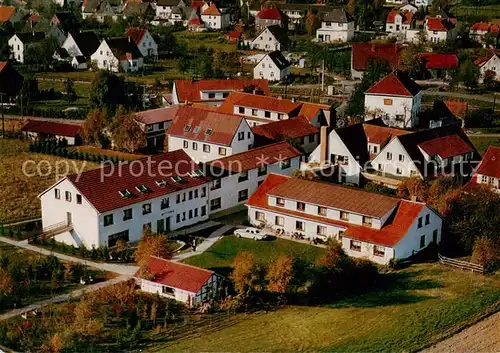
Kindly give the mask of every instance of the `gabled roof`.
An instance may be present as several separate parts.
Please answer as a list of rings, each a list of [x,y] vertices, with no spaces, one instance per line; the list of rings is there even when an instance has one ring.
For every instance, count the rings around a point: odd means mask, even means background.
[[[245,87],[256,86],[258,90],[262,91],[264,95],[269,95],[269,88],[267,80],[257,79],[244,79],[240,80],[236,79],[211,79],[209,80],[202,80],[198,81],[186,80],[175,80],[175,88],[180,101],[185,102],[183,101],[194,102],[201,101],[201,97],[200,92],[205,91],[242,91]]]
[[[413,19],[413,12],[409,11],[401,12],[398,10],[391,10],[387,16],[386,23],[395,23],[395,19],[397,15],[401,15],[403,24],[411,24],[411,23]]]
[[[212,167],[234,173],[239,173],[264,166],[274,164],[289,159],[297,157],[302,155],[302,153],[286,141],[282,141],[261,147],[255,148],[223,158],[212,161],[206,163]]]
[[[257,13],[256,18],[260,19],[275,20],[281,20],[283,13],[277,8],[266,8],[264,9],[263,9]]]
[[[226,114],[203,109],[186,106],[181,106],[178,110],[174,120],[168,131],[168,135],[199,141],[227,146],[231,144],[236,133],[241,124],[244,123],[244,117],[231,114]]]
[[[191,1],[190,6],[192,8],[197,10],[202,7],[206,3],[203,1]]]
[[[63,29],[68,30],[70,26],[71,26],[77,23],[77,19],[71,11],[59,11],[54,13],[53,20],[55,17]]]
[[[141,41],[144,36],[148,31],[148,30],[144,28],[135,27],[131,27],[126,30],[125,35],[126,37],[130,37],[139,47],[139,45]]]
[[[21,130],[27,132],[32,132],[36,133],[49,134],[58,136],[71,137],[76,137],[80,132],[83,126],[79,125],[61,123],[48,121],[28,120]]]
[[[459,67],[459,60],[457,54],[429,53],[420,53],[419,56],[423,61],[426,68],[429,69],[453,69]]]
[[[3,23],[9,21],[16,11],[16,7],[14,6],[6,6],[0,5],[0,23]]]
[[[82,32],[74,33],[70,34],[74,40],[83,55],[88,58],[99,48],[100,42],[99,38],[95,32],[91,31]]]
[[[344,23],[353,22],[354,20],[350,14],[342,8],[333,8],[332,10],[324,14],[323,21],[328,22],[340,23]]]
[[[480,67],[484,66],[485,64],[495,56],[499,57],[498,56],[497,52],[494,50],[489,50],[488,55],[479,59],[475,60],[475,64]]]
[[[135,43],[127,37],[116,37],[114,38],[110,38],[105,40],[115,57],[121,60],[129,60],[133,59],[142,58],[143,56]]]
[[[444,103],[445,105],[448,109],[455,117],[459,118],[464,119],[467,113],[468,109],[468,102],[462,101],[445,100]]]
[[[204,11],[203,12],[201,15],[208,15],[217,16],[221,16],[221,12],[220,11],[217,7],[214,2],[211,2],[209,7]]]
[[[189,292],[194,293],[198,293],[205,284],[214,274],[214,272],[209,270],[182,263],[164,259],[155,256],[151,256],[147,264],[147,272],[154,276],[153,282]],[[139,272],[137,272],[135,276],[140,278]]]
[[[472,146],[457,135],[450,135],[426,141],[418,144],[419,147],[431,157],[437,155],[444,159],[476,151]]]
[[[500,148],[493,146],[489,146],[486,152],[483,157],[481,162],[477,170],[476,169],[476,174],[486,175],[492,177],[500,178]]]
[[[277,50],[269,53],[267,55],[280,70],[282,70],[290,66],[292,64],[283,56],[282,52]]]
[[[370,60],[378,60],[387,62],[394,68],[398,65],[401,48],[401,46],[396,44],[385,44],[363,43],[354,43],[352,46],[352,68],[359,71],[365,71]]]
[[[205,184],[209,181],[206,177],[193,177],[188,173],[200,169],[182,149],[136,160],[133,164],[122,163],[119,168],[107,166],[66,177],[80,192],[83,196],[100,214],[173,193],[182,190]],[[147,192],[139,192],[136,187],[144,184],[147,188]],[[130,191],[130,196],[124,197],[119,193],[123,190]],[[171,180],[176,175],[183,179],[179,182]],[[166,182],[160,186],[155,182],[162,180]],[[139,175],[138,169],[145,171]]]
[[[291,42],[289,38],[285,29],[279,25],[271,25],[266,27],[261,33],[268,29],[275,38],[280,44],[284,46],[288,46]],[[261,35],[259,34],[260,35],[256,37],[258,37]]]
[[[9,62],[5,61],[6,62],[0,62],[0,93],[3,93],[7,96],[3,99],[17,95],[21,89],[24,78]]]
[[[400,70],[396,70],[383,78],[370,87],[366,92],[366,94],[374,94],[387,95],[402,96],[411,97],[416,95],[421,91],[421,87],[406,74]]]
[[[293,113],[298,113],[303,103],[273,97],[240,92],[232,92],[219,108],[219,112],[233,113],[234,109],[234,106],[239,106],[267,110],[291,115]]]
[[[256,126],[252,128],[253,133],[271,140],[277,141],[282,140],[294,139],[319,133],[319,129],[311,125],[307,119],[303,117],[297,117],[273,122]]]
[[[44,39],[45,37],[45,33],[43,32],[32,32],[28,33],[17,33],[15,34],[20,40],[23,44],[38,42]]]
[[[138,2],[140,3],[132,2],[127,2],[122,12],[123,15],[128,16],[140,16],[146,14],[148,10],[152,11],[151,3],[147,2]]]
[[[148,125],[161,122],[172,121],[174,120],[178,110],[180,106],[172,106],[174,107],[159,108],[145,111],[137,112],[135,113],[136,119]]]
[[[429,31],[447,31],[452,28],[453,28],[453,24],[450,22],[444,19],[440,18],[433,18],[429,17],[428,19],[427,17],[427,27]]]
[[[158,6],[164,6],[169,7],[178,6],[180,1],[181,0],[158,0],[156,4]]]
[[[331,106],[323,104],[312,103],[306,102],[301,102],[302,104],[300,111],[298,115],[304,117],[310,121],[312,121],[318,114],[319,113],[325,110],[328,111],[331,109]]]

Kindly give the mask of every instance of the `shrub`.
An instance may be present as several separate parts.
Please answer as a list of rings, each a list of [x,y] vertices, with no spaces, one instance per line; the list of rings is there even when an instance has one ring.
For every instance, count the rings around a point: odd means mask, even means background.
[[[494,271],[500,264],[500,251],[491,239],[484,237],[480,237],[475,241],[471,259],[472,262],[485,266],[485,271]]]

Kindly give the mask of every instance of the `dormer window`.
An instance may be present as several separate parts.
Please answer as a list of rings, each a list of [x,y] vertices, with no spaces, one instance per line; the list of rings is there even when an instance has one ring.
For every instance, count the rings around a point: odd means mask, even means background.
[[[212,129],[208,128],[205,133],[207,136],[213,135],[212,134]]]
[[[198,126],[194,128],[193,132],[196,134],[200,132],[200,126],[199,128]]]
[[[296,209],[299,211],[305,211],[305,203],[301,202],[297,202]]]
[[[157,180],[156,182],[157,186],[161,187],[165,187],[167,183],[166,181],[162,179],[163,180]]]
[[[122,189],[124,190],[120,190],[119,193],[123,198],[127,198],[132,196],[131,192],[127,189]]]
[[[149,191],[148,187],[146,185],[142,184],[138,186],[136,186],[137,191],[139,191],[141,193],[145,193]]]
[[[279,206],[283,206],[281,207],[285,206],[285,200],[282,198],[277,198],[276,200],[276,204]]]
[[[185,126],[184,130],[185,132],[189,132],[191,130],[191,126],[190,125],[186,125],[188,126]]]

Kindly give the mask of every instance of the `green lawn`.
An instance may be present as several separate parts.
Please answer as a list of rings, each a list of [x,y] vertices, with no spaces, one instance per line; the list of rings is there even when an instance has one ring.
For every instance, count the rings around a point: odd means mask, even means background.
[[[236,50],[236,43],[231,43],[226,40],[221,33],[215,32],[194,32],[181,31],[173,33],[177,41],[181,42],[184,41],[187,43],[189,49],[197,48],[203,46],[208,47],[216,51],[232,51]]]
[[[488,147],[491,146],[500,146],[500,137],[491,137],[479,136],[469,135],[468,137],[481,154],[484,154]]]
[[[207,330],[199,329],[197,335],[155,348],[154,352],[204,352],[223,351],[246,352],[254,351],[277,352],[305,351],[352,352],[407,352],[416,351],[453,333],[482,317],[485,313],[500,310],[500,276],[487,276],[451,269],[438,264],[417,264],[401,271],[385,274],[379,291],[339,301],[330,305],[318,307],[292,306],[266,313],[244,314],[237,315],[232,323],[221,328],[213,327]],[[265,260],[267,252],[260,257]]]
[[[290,254],[297,258],[301,258],[308,261],[313,261],[323,253],[323,249],[316,247],[287,240],[279,239],[256,241],[249,239],[238,238],[234,236],[225,236],[205,252],[199,255],[186,259],[185,262],[193,265],[211,269],[226,274],[229,272],[233,260],[237,253],[244,250],[250,250],[254,255],[257,263],[268,264],[281,254]]]

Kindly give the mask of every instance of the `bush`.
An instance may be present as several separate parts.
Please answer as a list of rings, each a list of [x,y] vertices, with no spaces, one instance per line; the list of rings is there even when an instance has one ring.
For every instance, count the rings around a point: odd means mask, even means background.
[[[482,237],[476,240],[474,246],[471,258],[471,262],[476,263],[482,265],[491,270],[497,268],[500,263],[500,251],[490,238]]]

